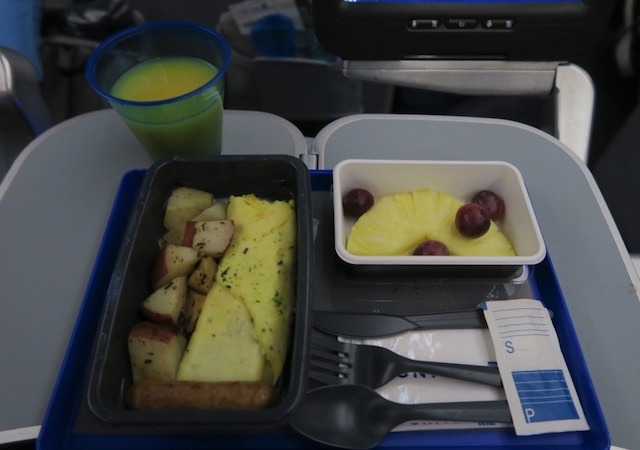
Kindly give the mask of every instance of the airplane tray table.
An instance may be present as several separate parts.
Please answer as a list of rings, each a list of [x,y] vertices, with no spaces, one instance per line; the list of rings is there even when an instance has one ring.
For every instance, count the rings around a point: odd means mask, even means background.
[[[521,171],[535,210],[546,245],[581,344],[610,432],[613,445],[629,449],[640,448],[640,429],[637,425],[640,414],[640,383],[637,376],[640,371],[640,297],[640,281],[603,197],[589,169],[570,149],[548,134],[528,126],[510,121],[481,118],[411,115],[370,114],[346,117],[333,122],[319,133],[314,141],[314,149],[319,159],[319,167],[331,168],[345,158],[458,160],[473,161],[482,160],[505,161],[514,165]],[[636,208],[631,198],[628,207]]]
[[[230,125],[225,154],[268,153],[284,148],[321,168],[331,168],[345,158],[463,160],[507,161],[520,169],[529,190],[559,285],[577,334],[614,445],[630,449],[640,446],[640,386],[637,375],[640,367],[638,277],[598,187],[586,166],[566,147],[547,134],[516,122],[491,119],[412,115],[356,115],[334,121],[316,136],[312,154],[308,154],[303,134],[282,119],[264,113],[234,112],[224,126]],[[85,291],[119,182],[126,171],[148,166],[149,161],[139,144],[111,109],[74,118],[49,130],[26,148],[0,185],[0,229],[4,238],[0,242],[0,282],[6,301],[0,302],[4,319],[0,332],[3,338],[3,362],[10,370],[1,370],[3,385],[1,393],[0,444],[36,437],[52,389],[61,387],[54,382]],[[58,434],[66,431],[53,427]]]
[[[54,126],[29,144],[20,154],[0,184],[0,284],[1,300],[0,353],[3,359],[0,375],[0,445],[36,438],[62,361],[116,193],[123,174],[129,170],[148,167],[151,161],[138,141],[113,109],[105,109],[77,116]],[[226,110],[223,125],[223,153],[236,155],[277,152],[296,156],[307,153],[307,143],[304,136],[293,124],[278,116],[263,112]]]
[[[313,300],[315,309],[406,314],[472,308],[484,299],[539,298],[553,311],[556,330],[590,427],[590,431],[546,434],[535,436],[516,436],[511,428],[399,431],[390,434],[381,446],[389,448],[457,448],[461,446],[491,448],[550,447],[572,449],[608,449],[609,434],[571,321],[549,257],[535,267],[525,267],[513,277],[501,279],[448,279],[417,276],[394,278],[350,274],[337,264],[332,244],[333,238],[332,205],[329,194],[332,182],[331,171],[312,171],[313,213],[315,223]],[[134,170],[124,176],[107,226],[88,288],[38,441],[38,449],[81,449],[86,450],[111,448],[128,449],[213,448],[310,448],[315,444],[288,429],[274,430],[265,433],[224,434],[177,428],[113,425],[102,422],[89,410],[85,394],[88,371],[88,362],[111,272],[128,219],[144,176],[145,170]]]

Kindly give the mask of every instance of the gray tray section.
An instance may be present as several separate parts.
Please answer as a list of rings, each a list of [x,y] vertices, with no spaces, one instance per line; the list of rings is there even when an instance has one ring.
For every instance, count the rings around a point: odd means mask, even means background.
[[[513,164],[522,172],[552,261],[602,406],[614,445],[626,448],[638,448],[640,444],[640,429],[637,425],[640,414],[640,383],[637,376],[640,371],[640,306],[638,277],[604,200],[591,174],[583,163],[555,138],[525,125],[503,120],[445,117],[440,116],[360,115],[338,120],[321,131],[314,142],[314,150],[319,156],[320,167],[330,169],[346,158],[449,160],[502,160]]]

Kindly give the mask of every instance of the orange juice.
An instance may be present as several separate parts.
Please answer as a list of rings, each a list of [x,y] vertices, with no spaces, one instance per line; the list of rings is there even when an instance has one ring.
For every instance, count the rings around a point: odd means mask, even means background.
[[[111,94],[121,99],[135,101],[155,101],[164,100],[186,94],[202,86],[213,78],[219,72],[215,67],[201,59],[190,57],[162,57],[139,64],[123,74],[112,87]]]
[[[139,140],[150,152],[153,159],[185,153],[207,155],[220,153],[223,103],[222,80],[194,95],[178,98],[201,87],[214,78],[218,72],[217,68],[201,59],[190,57],[162,57],[139,64],[127,71],[116,81],[111,90],[111,95],[123,100],[146,103],[113,105]]]

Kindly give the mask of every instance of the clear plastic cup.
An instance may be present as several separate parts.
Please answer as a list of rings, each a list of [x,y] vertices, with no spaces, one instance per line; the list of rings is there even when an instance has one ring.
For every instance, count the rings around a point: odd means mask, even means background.
[[[142,144],[154,161],[166,157],[182,155],[219,155],[221,151],[224,89],[224,78],[230,59],[230,49],[224,38],[214,30],[194,23],[170,21],[149,23],[124,30],[107,39],[91,54],[86,67],[86,77],[91,87],[108,101]]]

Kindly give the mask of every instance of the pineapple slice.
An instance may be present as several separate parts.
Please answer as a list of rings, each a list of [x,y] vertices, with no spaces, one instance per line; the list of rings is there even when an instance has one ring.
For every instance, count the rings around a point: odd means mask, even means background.
[[[405,192],[384,196],[377,200],[373,207],[356,221],[349,234],[346,246],[347,251],[355,255],[368,256],[390,256],[411,255],[416,247],[421,243],[428,240],[437,240],[443,242],[448,248],[450,256],[515,256],[515,250],[510,242],[493,221],[486,234],[478,238],[468,238],[458,232],[455,225],[455,217],[457,210],[465,203],[447,194],[430,189],[422,189],[409,192]]]

